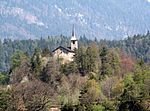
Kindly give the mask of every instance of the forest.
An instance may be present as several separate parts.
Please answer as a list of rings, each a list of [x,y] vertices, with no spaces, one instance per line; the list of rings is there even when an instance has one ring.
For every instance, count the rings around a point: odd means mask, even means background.
[[[5,39],[2,41],[0,41],[0,110],[5,111],[48,111],[52,107],[57,107],[64,111],[150,111],[150,34],[149,32],[144,35],[135,35],[135,36],[126,38],[126,39],[117,41],[101,40],[100,41],[95,38],[94,40],[89,40],[84,36],[79,38],[79,49],[75,50],[74,61],[64,64],[62,64],[60,59],[56,60],[52,57],[51,51],[55,48],[60,45],[65,46],[69,46],[70,37],[61,36],[53,37],[50,36],[45,39],[41,38],[40,40],[17,40]]]

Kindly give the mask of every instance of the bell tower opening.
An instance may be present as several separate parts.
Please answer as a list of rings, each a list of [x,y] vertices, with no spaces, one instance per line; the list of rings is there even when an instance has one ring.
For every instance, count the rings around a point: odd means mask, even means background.
[[[74,45],[75,43],[75,41],[71,41],[73,42]]]

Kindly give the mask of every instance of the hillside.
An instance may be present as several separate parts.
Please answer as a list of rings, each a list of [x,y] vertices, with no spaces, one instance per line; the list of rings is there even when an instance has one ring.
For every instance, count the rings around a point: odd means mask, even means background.
[[[35,40],[30,40],[32,39],[26,40],[18,40],[4,39],[4,41],[2,43],[0,40],[0,71],[8,70],[10,68],[11,64],[11,58],[14,53],[18,51],[22,51],[31,57],[32,56],[35,49],[35,48],[39,48],[41,51],[47,48],[51,51],[55,49],[57,47],[61,45],[66,47],[70,46],[70,38],[63,36],[51,36],[44,39],[43,38]],[[90,44],[94,42],[96,42],[100,47],[104,45],[108,46],[108,48],[117,48],[127,54],[132,56],[134,58],[138,59],[142,59],[146,62],[149,62],[150,60],[150,34],[149,32],[145,35],[136,35],[123,40],[116,41],[102,40],[99,41],[95,39],[94,41],[88,39],[84,36],[79,39],[79,46],[86,46],[86,47]]]
[[[58,52],[58,56],[53,57],[49,50],[50,49],[43,49],[46,44],[50,46],[47,42],[54,41],[50,43],[62,44],[56,41],[64,41],[63,44],[67,42],[67,38],[63,37],[57,37],[62,40],[49,38],[47,39],[34,40],[22,41],[17,41],[5,40],[4,45],[5,47],[8,46],[8,52],[16,50],[16,51],[11,57],[11,70],[7,72],[0,72],[0,111],[52,111],[52,109],[59,109],[62,111],[149,111],[150,109],[149,105],[150,95],[150,64],[125,52],[127,50],[120,50],[118,48],[114,48],[114,46],[122,46],[116,42],[117,43],[106,41],[102,43],[110,43],[110,45],[114,44],[113,47],[108,47],[107,44],[101,44],[95,40],[95,42],[84,38],[80,38],[87,41],[80,41],[80,46],[74,53],[74,57],[73,61],[67,62],[64,64],[62,56]],[[120,43],[124,43],[123,46],[127,46],[129,50],[137,52],[141,51],[141,55],[145,56],[143,52],[146,52],[149,46],[144,46],[143,43],[148,45],[150,39],[148,34],[144,36],[137,36],[134,38],[129,38],[123,41],[119,41]],[[140,49],[134,44],[134,42],[139,44]],[[136,50],[131,50],[132,49],[131,45],[135,46]],[[31,56],[27,56],[29,52],[33,52]],[[23,48],[24,50],[17,51],[18,48]],[[67,56],[69,51],[64,50]],[[7,55],[6,51],[5,49],[4,54]],[[30,51],[25,53],[24,52],[25,50]],[[35,49],[34,50],[37,44],[38,48]]]
[[[0,39],[6,38],[17,39],[25,39],[45,37],[49,35],[70,35],[72,24],[75,24],[76,29],[78,33],[78,37],[85,34],[88,38],[92,39],[96,37],[99,39],[110,39],[108,40],[117,39],[122,39],[130,35],[133,35],[139,33],[143,34],[147,32],[150,28],[150,2],[146,0],[39,0],[0,0]]]

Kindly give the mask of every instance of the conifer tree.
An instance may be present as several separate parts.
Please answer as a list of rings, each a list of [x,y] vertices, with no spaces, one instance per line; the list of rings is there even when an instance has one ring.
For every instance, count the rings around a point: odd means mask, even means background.
[[[85,57],[87,62],[86,63],[86,69],[88,73],[93,72],[97,73],[98,71],[98,65],[99,61],[98,54],[98,50],[97,45],[93,43],[93,44],[90,45],[86,50],[86,56]]]
[[[40,73],[42,69],[42,64],[41,57],[40,50],[36,48],[33,55],[31,59],[31,68],[33,72],[34,72],[36,77],[39,77]]]
[[[80,48],[77,50],[76,49],[75,56],[75,61],[77,65],[79,72],[84,75],[86,74],[86,61],[87,63],[86,58],[86,54],[85,53],[86,49],[82,47]]]
[[[11,63],[12,67],[11,65],[12,69],[16,69],[15,68],[20,66],[22,62],[27,61],[29,58],[28,57],[24,52],[20,51],[16,51],[12,57],[11,59]]]
[[[100,73],[100,78],[103,77],[107,76],[105,75],[110,75],[111,73],[111,69],[108,56],[108,51],[107,47],[102,47],[102,49],[100,51],[101,64]]]

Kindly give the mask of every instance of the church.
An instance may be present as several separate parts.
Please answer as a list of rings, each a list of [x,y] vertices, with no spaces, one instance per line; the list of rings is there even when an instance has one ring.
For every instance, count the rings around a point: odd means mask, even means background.
[[[74,58],[75,52],[74,53],[75,49],[78,49],[78,41],[76,37],[74,27],[72,31],[71,43],[69,47],[66,47],[60,46],[53,50],[52,53],[54,58],[62,61],[63,64],[66,63],[73,61],[73,56]]]

